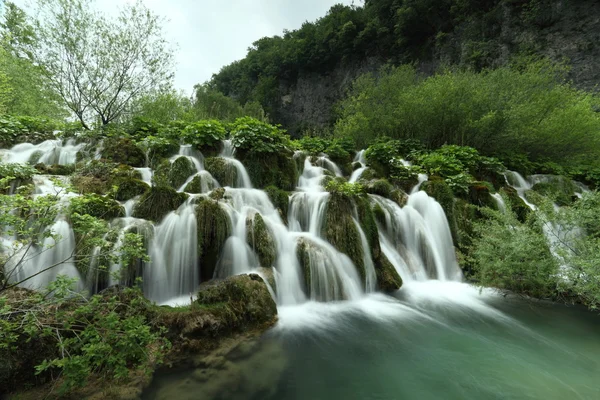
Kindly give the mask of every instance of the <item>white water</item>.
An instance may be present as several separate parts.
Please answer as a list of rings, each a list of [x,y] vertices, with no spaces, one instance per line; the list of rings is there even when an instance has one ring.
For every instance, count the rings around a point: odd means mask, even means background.
[[[358,162],[361,166],[361,167],[353,171],[353,172],[349,180],[350,183],[354,183],[358,181],[364,172],[368,169],[366,165],[365,150],[360,150],[356,155],[354,162]]]
[[[504,200],[502,196],[498,193],[494,193],[490,195],[494,198],[495,202],[496,201],[498,208],[498,210],[502,212],[506,212],[506,205]]]
[[[23,143],[16,145],[9,150],[0,150],[0,159],[6,163],[28,163],[33,157],[37,153],[38,158],[37,162],[49,165],[57,164],[62,165],[69,165],[75,163],[77,154],[84,146],[84,144],[76,144],[75,139],[70,139],[65,142],[61,140],[48,140],[36,145],[29,143]]]

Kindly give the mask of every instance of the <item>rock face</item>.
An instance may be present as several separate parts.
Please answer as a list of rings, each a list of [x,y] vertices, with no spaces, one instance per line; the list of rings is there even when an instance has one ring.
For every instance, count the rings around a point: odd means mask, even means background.
[[[215,268],[224,245],[231,232],[232,229],[228,215],[221,207],[217,201],[211,200],[206,200],[200,202],[196,208],[197,223],[198,253],[200,268],[201,280],[205,281],[213,278]]]

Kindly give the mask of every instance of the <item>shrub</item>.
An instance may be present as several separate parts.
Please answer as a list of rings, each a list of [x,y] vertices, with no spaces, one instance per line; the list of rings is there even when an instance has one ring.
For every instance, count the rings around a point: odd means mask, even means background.
[[[226,131],[222,124],[216,120],[203,120],[187,125],[180,134],[185,143],[190,144],[200,149],[204,147],[215,148],[219,146],[222,140],[224,140],[226,136]]]
[[[276,126],[271,125],[249,117],[237,118],[231,128],[231,135],[234,147],[239,149],[256,153],[275,153],[283,151],[291,145],[290,139],[283,130]]]

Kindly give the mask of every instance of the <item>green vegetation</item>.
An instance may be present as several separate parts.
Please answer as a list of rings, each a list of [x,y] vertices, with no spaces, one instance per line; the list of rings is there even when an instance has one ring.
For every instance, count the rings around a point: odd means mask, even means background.
[[[421,77],[409,66],[383,69],[377,78],[369,73],[356,81],[348,98],[340,104],[341,113],[335,131],[338,137],[351,137],[362,147],[383,136],[401,140],[417,140],[430,150],[448,143],[476,148],[482,155],[498,157],[510,167],[527,173],[520,160],[524,158],[543,166],[550,161],[576,173],[582,167],[595,167],[600,153],[600,118],[596,112],[599,100],[594,95],[576,90],[559,79],[561,68],[542,61],[479,72],[463,71],[444,71],[430,77]],[[474,175],[472,160],[477,154],[456,153],[456,147],[450,147],[422,157],[421,162],[430,172],[448,176],[455,175],[466,168]],[[489,158],[490,168],[498,163]]]
[[[158,222],[171,211],[177,210],[187,199],[187,195],[184,193],[179,193],[170,187],[166,186],[154,186],[144,194],[134,208],[133,215],[137,218],[142,218]]]

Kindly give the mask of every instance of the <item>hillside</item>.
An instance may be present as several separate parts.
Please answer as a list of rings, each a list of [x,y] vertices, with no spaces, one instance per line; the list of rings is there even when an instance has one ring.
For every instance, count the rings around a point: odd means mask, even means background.
[[[554,61],[566,61],[571,67],[569,77],[578,88],[593,90],[600,79],[600,71],[593,67],[600,59],[600,49],[595,45],[600,35],[600,3],[587,0],[532,0],[526,1],[504,0],[433,1],[421,0],[367,0],[361,7],[333,6],[327,15],[313,23],[306,23],[298,30],[284,32],[283,36],[260,39],[252,45],[246,57],[223,68],[210,82],[210,86],[241,102],[259,101],[275,122],[283,124],[294,135],[310,128],[320,129],[330,126],[335,120],[333,105],[343,97],[352,80],[366,72],[375,71],[383,64],[414,63],[422,73],[431,74],[443,65],[478,71],[485,68],[505,65],[516,58],[531,55],[546,57]]]

